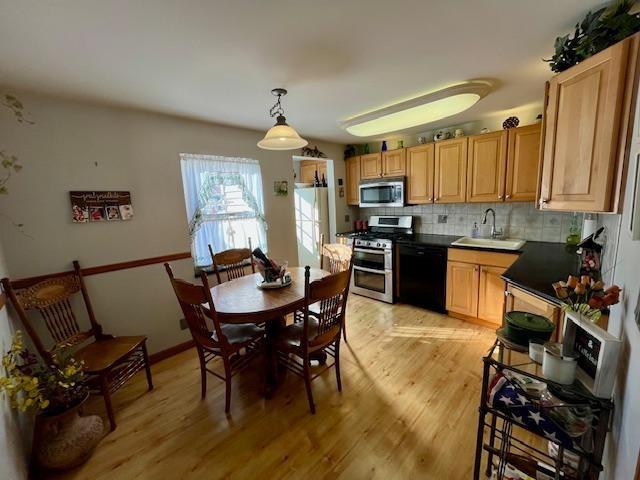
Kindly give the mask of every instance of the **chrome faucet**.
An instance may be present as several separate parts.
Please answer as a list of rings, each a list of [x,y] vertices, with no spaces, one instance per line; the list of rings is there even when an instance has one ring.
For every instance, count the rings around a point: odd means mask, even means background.
[[[503,236],[503,232],[502,228],[498,229],[496,227],[496,223],[495,212],[493,208],[489,208],[485,210],[481,223],[484,224],[483,225],[487,223],[487,217],[488,213],[492,213],[492,223],[490,233],[491,239],[499,238]]]

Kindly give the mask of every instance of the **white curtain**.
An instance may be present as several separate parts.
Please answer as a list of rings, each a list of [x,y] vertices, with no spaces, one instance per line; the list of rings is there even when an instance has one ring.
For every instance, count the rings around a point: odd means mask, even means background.
[[[181,167],[187,217],[190,231],[192,255],[197,266],[210,265],[211,261],[208,249],[209,242],[217,253],[225,249],[248,247],[248,239],[251,238],[253,248],[259,247],[266,251],[266,222],[264,216],[264,203],[260,165],[257,160],[206,155],[181,154]]]

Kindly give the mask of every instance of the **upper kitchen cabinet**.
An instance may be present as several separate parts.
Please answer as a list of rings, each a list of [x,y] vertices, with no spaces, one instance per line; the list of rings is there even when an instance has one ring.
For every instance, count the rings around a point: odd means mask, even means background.
[[[346,194],[347,204],[352,205],[359,205],[359,187],[361,167],[361,157],[357,156],[345,159],[346,169]]]
[[[410,204],[424,204],[433,202],[434,172],[434,144],[430,143],[417,146],[406,149],[406,180],[407,196],[406,201]]]
[[[441,141],[435,143],[434,159],[435,168],[434,191],[434,198],[436,203],[456,203],[465,202],[467,171],[467,138],[456,138],[456,139]]]
[[[304,160],[300,162],[300,182],[305,183],[312,183],[315,181],[316,171],[320,181],[324,175],[326,179],[326,163],[327,162],[323,161]]]
[[[541,209],[601,212],[618,212],[627,139],[632,121],[631,101],[634,94],[638,47],[638,33],[602,51],[552,78],[548,84],[539,203]]]
[[[382,152],[382,177],[404,176],[406,172],[406,151],[403,147],[402,149],[391,150]]]
[[[541,123],[531,125],[510,129],[508,133],[507,162],[506,172],[505,201],[535,201],[537,186],[538,168],[540,159]]]
[[[382,177],[382,157],[381,153],[374,153],[370,154],[360,155],[360,179],[374,179]]]
[[[468,142],[467,198],[467,202],[494,202],[501,201],[504,197],[505,180],[507,149],[507,131],[496,132],[473,136],[469,137]]]

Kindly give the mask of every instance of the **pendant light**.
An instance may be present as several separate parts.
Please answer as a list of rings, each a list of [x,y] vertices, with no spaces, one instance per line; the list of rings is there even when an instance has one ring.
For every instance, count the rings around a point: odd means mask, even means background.
[[[270,110],[270,117],[276,117],[276,124],[268,130],[264,138],[257,143],[257,147],[268,150],[290,150],[305,147],[309,142],[304,139],[291,127],[287,123],[281,103],[281,97],[287,94],[287,90],[280,88],[275,88],[270,92],[277,97],[277,101]]]

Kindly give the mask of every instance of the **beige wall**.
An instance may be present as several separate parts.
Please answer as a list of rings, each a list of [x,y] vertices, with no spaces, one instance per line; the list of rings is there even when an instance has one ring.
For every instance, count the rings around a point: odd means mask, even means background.
[[[20,157],[25,168],[10,181],[10,196],[0,198],[0,242],[4,244],[8,267],[15,278],[68,269],[73,258],[85,265],[99,265],[186,251],[190,249],[178,153],[200,153],[255,158],[261,162],[270,255],[294,265],[298,263],[294,225],[292,152],[269,152],[257,148],[256,143],[264,133],[152,113],[79,102],[22,92],[14,92],[21,98],[35,125],[18,125],[10,115],[0,114],[1,148]],[[89,277],[88,284],[97,312],[107,331],[119,334],[145,333],[149,335],[151,352],[163,349],[187,339],[189,335],[178,329],[179,311],[161,265],[145,267]],[[131,190],[135,218],[127,222],[73,224],[70,219],[69,190]],[[310,140],[336,162],[336,177],[344,177],[343,149],[340,145]],[[272,193],[274,180],[289,180],[290,196],[280,198]],[[337,207],[338,231],[349,229],[343,215],[349,211],[343,199],[339,199]],[[190,260],[176,262],[177,273],[186,277],[192,273]],[[9,224],[7,217],[17,223],[24,223],[25,235]]]

